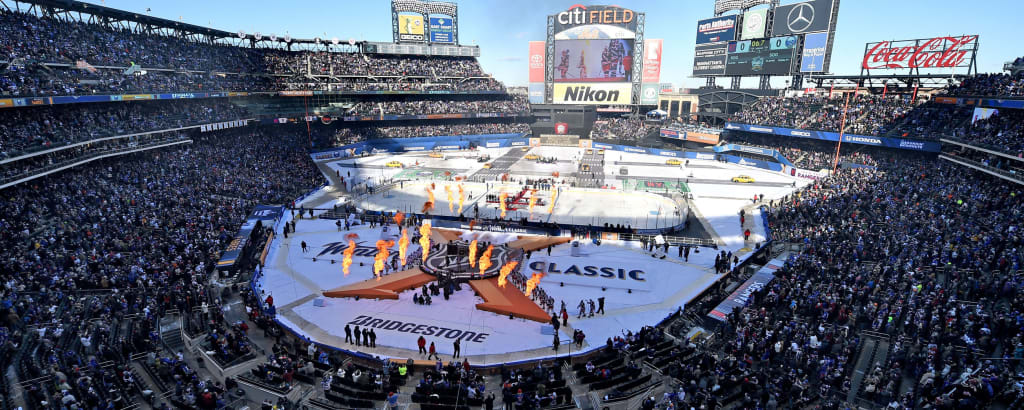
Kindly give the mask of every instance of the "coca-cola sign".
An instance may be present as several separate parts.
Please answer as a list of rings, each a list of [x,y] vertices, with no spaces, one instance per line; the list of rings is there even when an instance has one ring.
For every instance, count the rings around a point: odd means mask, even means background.
[[[978,39],[978,35],[964,35],[957,37],[936,37],[928,39],[893,41],[884,41],[876,43],[868,43],[866,52],[862,62],[862,68],[869,70],[937,68],[946,68],[969,67],[973,61]]]

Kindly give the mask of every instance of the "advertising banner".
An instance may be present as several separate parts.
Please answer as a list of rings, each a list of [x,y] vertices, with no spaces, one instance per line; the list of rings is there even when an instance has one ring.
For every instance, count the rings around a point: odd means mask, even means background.
[[[727,50],[726,46],[722,44],[716,45],[696,46],[693,70],[693,76],[707,76],[724,75],[726,71],[727,57]]]
[[[685,140],[688,141],[712,145],[717,144],[719,141],[720,135],[718,134],[707,133],[692,131],[685,131]]]
[[[557,39],[564,38],[581,38],[589,32],[598,32],[602,34],[602,38],[632,38],[632,33],[636,31],[637,23],[637,12],[617,6],[592,5],[588,6],[576,4],[569,9],[554,15],[554,31]],[[630,33],[629,37],[620,37],[613,34],[624,30],[614,30],[614,28],[621,28]],[[566,35],[569,30],[573,32]]]
[[[453,17],[429,17],[430,42],[435,43],[454,43],[454,41]]]
[[[821,32],[819,33],[809,33],[805,35],[805,39],[801,62],[800,72],[824,72],[824,68],[828,36],[828,32]]]
[[[732,41],[736,39],[736,31],[737,15],[726,16],[713,18],[698,21],[696,40],[696,45]]]
[[[885,41],[867,44],[867,50],[862,61],[862,68],[868,70],[908,69],[913,68],[965,68],[972,65],[978,45],[978,35],[964,35],[955,37],[937,37],[926,39],[891,41]]]
[[[842,142],[856,144],[930,152],[939,152],[941,147],[940,143],[932,141],[922,141],[907,139],[844,134]],[[796,137],[839,142],[839,134],[835,132],[793,129],[787,128],[731,123],[726,123],[725,129]]]
[[[743,308],[749,304],[754,293],[758,292],[769,284],[774,278],[774,274],[783,264],[782,260],[775,259],[760,269],[746,281],[734,290],[734,292],[711,311],[708,316],[719,321],[724,322],[728,322],[728,315],[735,310]]]
[[[647,39],[644,43],[644,56],[642,68],[642,83],[658,83],[660,79],[663,39]]]
[[[680,139],[681,135],[685,135],[684,131],[674,129],[662,128],[660,131],[660,136],[666,138]]]
[[[529,69],[529,83],[544,83],[545,49],[545,41],[529,41],[529,55],[528,59]]]
[[[775,7],[771,36],[791,35],[829,30],[831,21],[833,0],[813,0],[804,2]]]
[[[768,9],[746,11],[743,15],[742,29],[740,39],[743,40],[762,38],[766,37],[765,33],[767,20],[767,15]]]
[[[560,104],[587,104],[598,105],[621,104],[631,104],[631,83],[555,83],[554,88],[553,103]]]
[[[633,48],[634,40],[622,39],[595,39],[591,40],[555,40],[555,57],[559,64],[555,66],[555,82],[632,82]]]
[[[641,86],[641,98],[640,104],[647,105],[652,105],[657,104],[660,93],[659,84],[649,83],[643,83]]]
[[[662,93],[669,93],[674,92],[673,84],[671,83],[661,83],[659,86],[659,91]]]
[[[544,104],[544,94],[545,90],[544,83],[530,83],[528,87],[528,96],[530,104]]]
[[[423,16],[419,14],[401,14],[398,16],[399,22],[399,40],[404,41],[425,41],[424,31],[425,33],[424,26]]]

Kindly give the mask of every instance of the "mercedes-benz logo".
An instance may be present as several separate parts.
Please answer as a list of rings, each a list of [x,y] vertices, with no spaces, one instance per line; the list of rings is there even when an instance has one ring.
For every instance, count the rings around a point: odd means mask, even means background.
[[[809,29],[814,20],[815,16],[814,7],[809,3],[804,3],[796,4],[790,11],[787,18],[787,26],[792,33],[799,33]]]

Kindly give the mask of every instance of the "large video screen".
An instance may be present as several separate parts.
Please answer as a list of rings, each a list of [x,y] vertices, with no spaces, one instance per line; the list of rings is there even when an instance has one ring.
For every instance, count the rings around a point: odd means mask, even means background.
[[[725,70],[727,75],[790,75],[794,53],[798,42],[798,36],[785,36],[766,39],[735,41],[728,43],[726,65]]]
[[[631,82],[634,39],[590,39],[588,40],[556,40],[554,59],[555,67],[554,82]]]

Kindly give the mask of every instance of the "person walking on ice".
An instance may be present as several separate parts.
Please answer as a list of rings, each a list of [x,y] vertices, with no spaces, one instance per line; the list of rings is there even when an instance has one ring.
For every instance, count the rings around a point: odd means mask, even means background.
[[[581,300],[578,306],[578,312],[579,312],[577,317],[578,319],[582,317],[583,317],[584,314],[586,309],[584,300]]]

